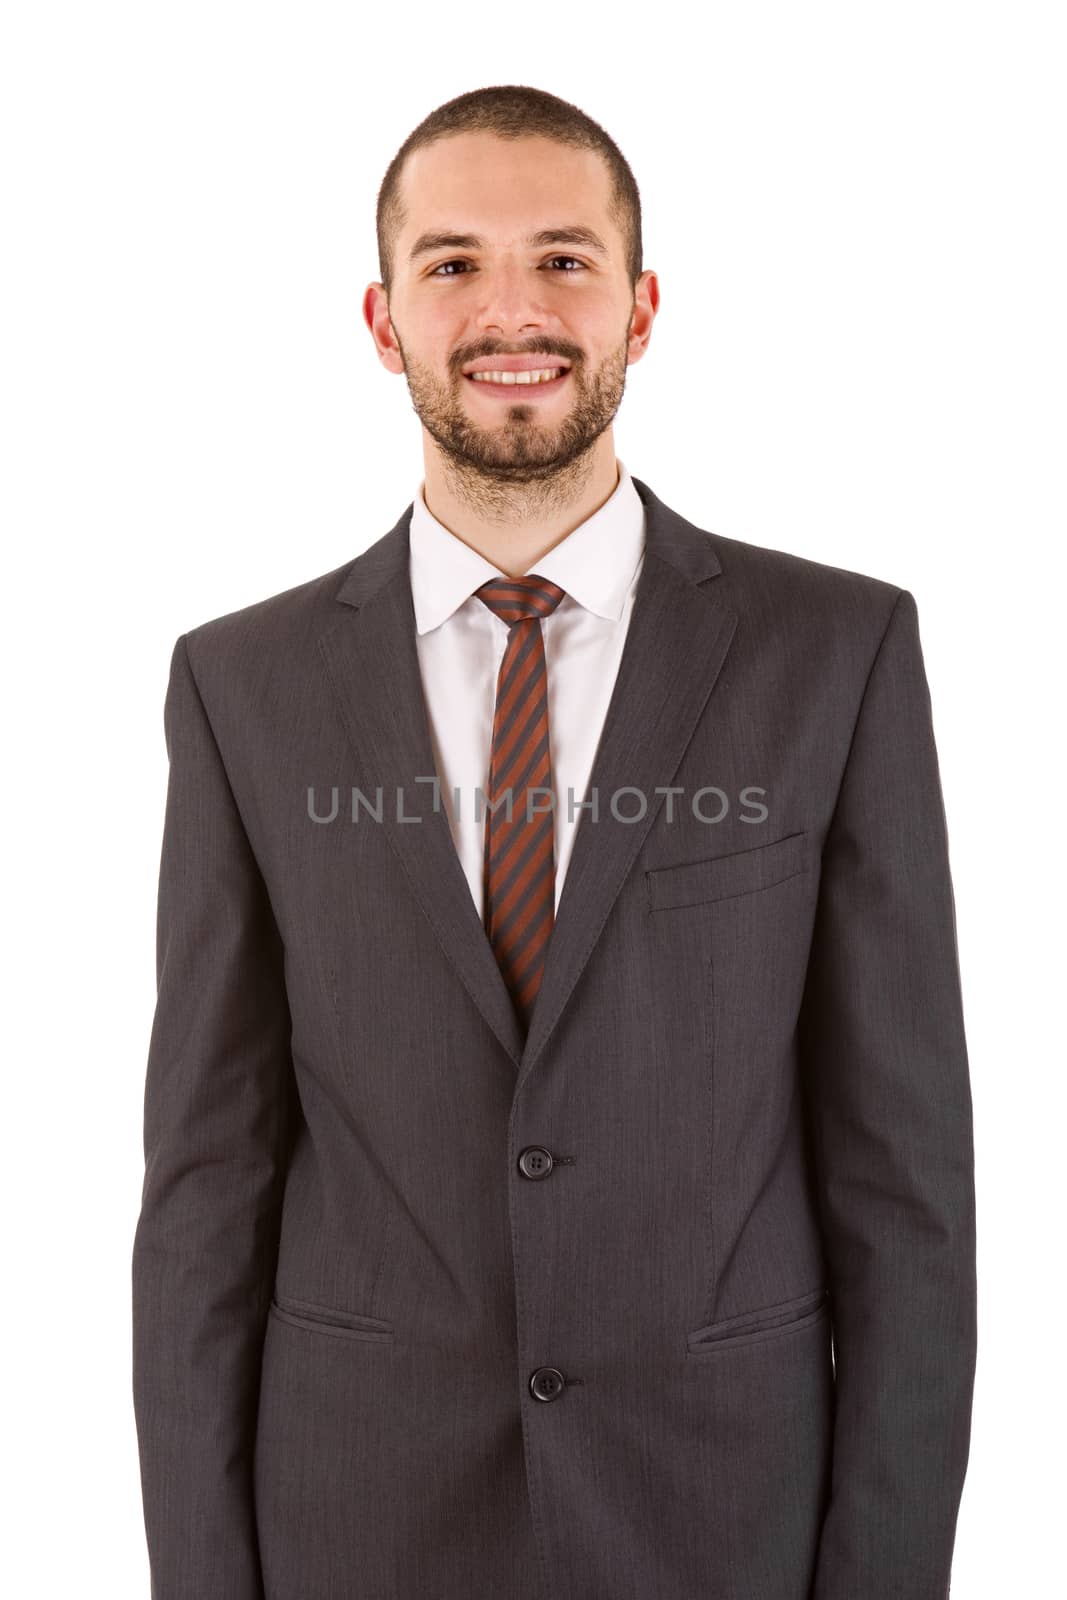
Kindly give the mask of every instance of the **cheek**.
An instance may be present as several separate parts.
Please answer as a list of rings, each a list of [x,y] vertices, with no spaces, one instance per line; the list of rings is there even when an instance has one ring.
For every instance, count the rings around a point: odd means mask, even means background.
[[[466,320],[457,316],[456,309],[431,300],[398,307],[394,326],[407,352],[423,366],[440,375],[448,372],[450,359],[455,351],[471,341],[472,331]]]

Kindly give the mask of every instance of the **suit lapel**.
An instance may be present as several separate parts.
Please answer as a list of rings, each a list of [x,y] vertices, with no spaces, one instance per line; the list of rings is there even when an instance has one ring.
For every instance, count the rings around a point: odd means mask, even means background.
[[[338,593],[347,614],[320,637],[319,645],[365,777],[367,800],[373,804],[381,785],[383,826],[414,893],[463,984],[495,1036],[517,1065],[522,1053],[522,1030],[478,913],[454,844],[443,804],[435,811],[433,782],[436,772],[416,644],[416,626],[408,568],[409,508],[391,532],[358,559]]]
[[[671,784],[725,659],[738,618],[702,584],[722,570],[709,536],[666,507],[643,482],[632,479],[646,509],[645,558],[617,677],[589,783],[599,797],[599,821],[584,811],[577,829],[548,950],[543,977],[526,1042],[454,847],[445,809],[433,807],[433,778],[436,773],[418,658],[409,573],[410,505],[391,531],[352,563],[336,597],[346,611],[318,640],[334,692],[366,778],[368,800],[381,783],[383,825],[420,904],[464,987],[518,1070],[520,1083],[544,1049],[595,946],[615,900],[665,797],[655,789]],[[643,796],[648,807],[639,821],[618,822],[610,806],[615,794],[622,816],[639,814]]]

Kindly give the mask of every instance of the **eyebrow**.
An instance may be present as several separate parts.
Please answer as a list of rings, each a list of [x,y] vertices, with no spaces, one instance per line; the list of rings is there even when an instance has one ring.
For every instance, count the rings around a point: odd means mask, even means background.
[[[598,234],[588,227],[576,225],[542,230],[527,236],[526,243],[529,247],[540,248],[551,245],[574,245],[606,256],[609,251]],[[444,249],[478,249],[485,246],[486,241],[478,235],[447,232],[425,232],[417,238],[409,254],[409,262],[413,262],[420,257]]]

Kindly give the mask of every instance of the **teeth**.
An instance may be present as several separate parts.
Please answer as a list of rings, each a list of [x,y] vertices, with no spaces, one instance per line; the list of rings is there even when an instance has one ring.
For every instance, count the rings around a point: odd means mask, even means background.
[[[482,371],[469,374],[476,382],[488,382],[502,384],[521,384],[545,382],[557,378],[567,369],[542,369],[518,372]]]

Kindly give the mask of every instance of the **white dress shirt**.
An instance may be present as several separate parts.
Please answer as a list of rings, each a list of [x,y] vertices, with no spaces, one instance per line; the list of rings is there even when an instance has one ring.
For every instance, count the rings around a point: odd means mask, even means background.
[[[554,797],[555,905],[557,909],[575,834],[622,655],[645,549],[645,508],[622,461],[617,458],[618,484],[608,500],[527,571],[552,581],[566,592],[556,609],[541,621],[546,663],[551,774]],[[487,580],[507,576],[445,528],[426,507],[423,480],[415,497],[410,527],[410,576],[417,630],[417,648],[443,809],[478,912],[482,917],[486,799],[479,800],[481,816],[476,818],[476,790],[487,796],[497,680],[510,629],[473,593]]]

